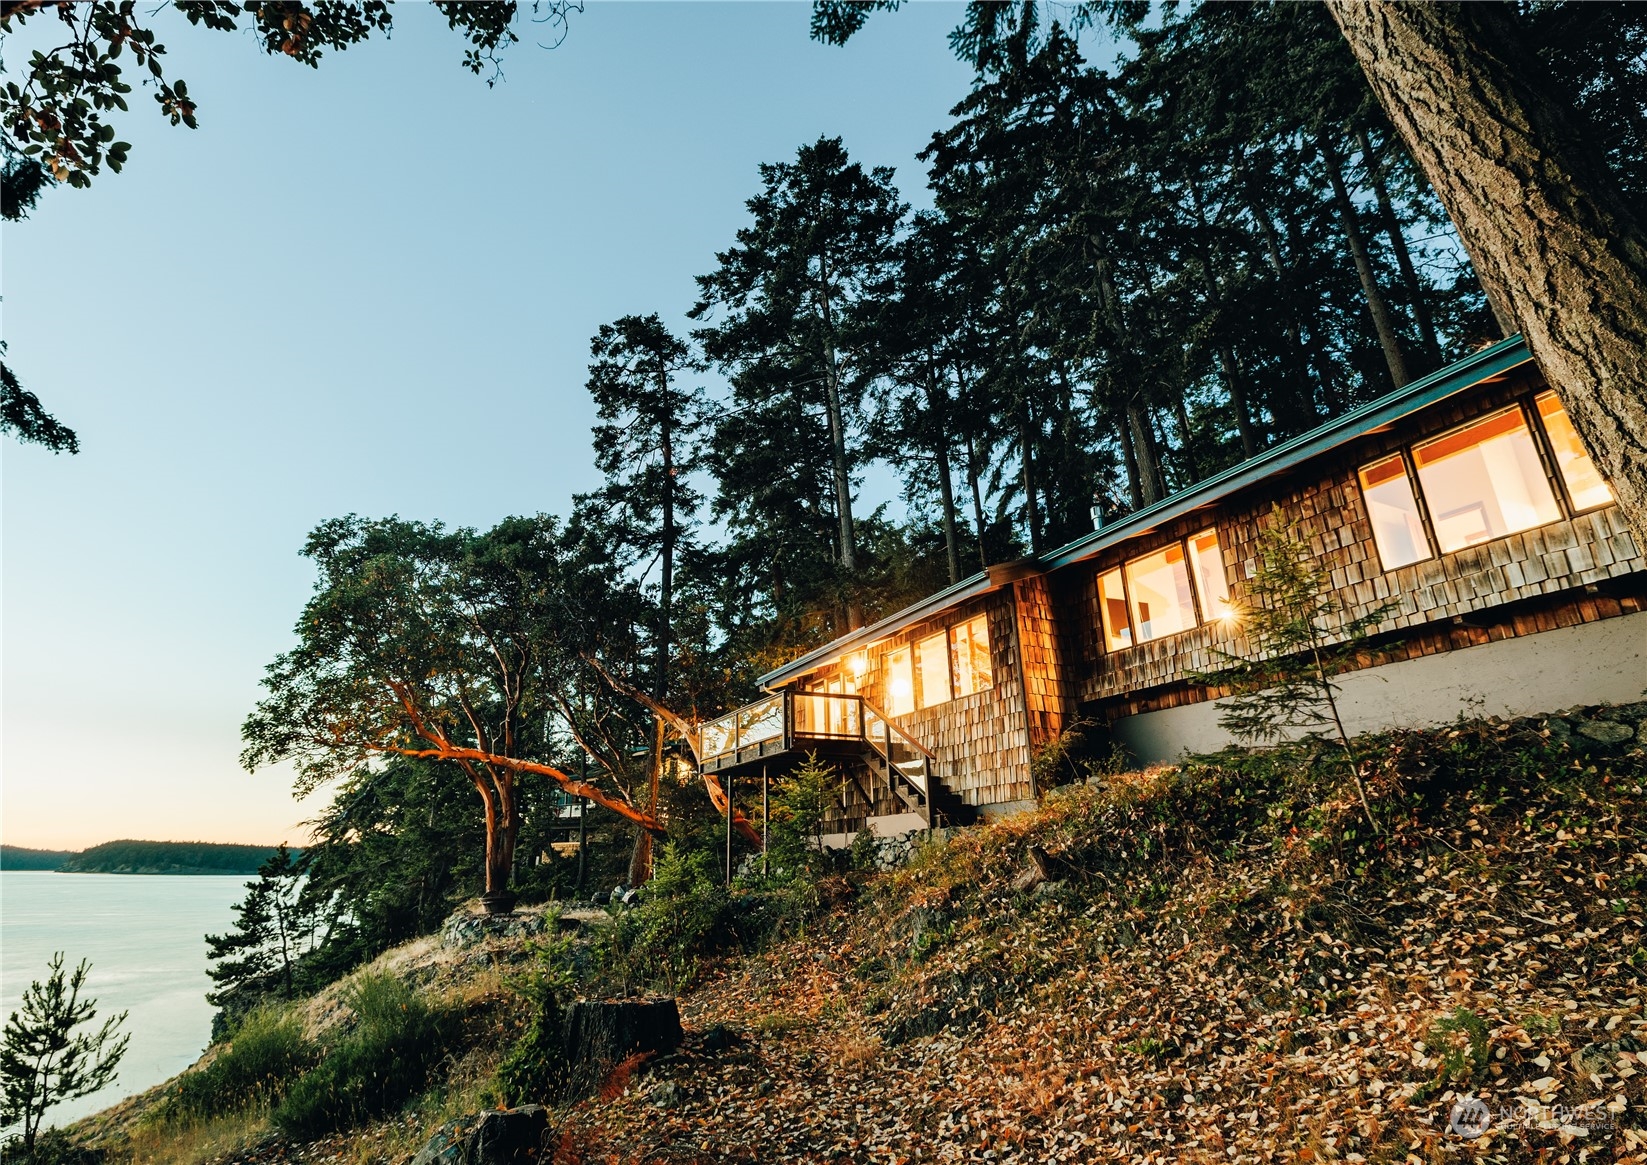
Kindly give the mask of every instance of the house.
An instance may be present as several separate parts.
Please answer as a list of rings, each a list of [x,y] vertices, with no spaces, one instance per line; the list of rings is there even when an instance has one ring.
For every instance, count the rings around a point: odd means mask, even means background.
[[[1031,758],[1077,717],[1102,723],[1138,760],[1153,761],[1224,746],[1217,703],[1193,676],[1220,666],[1219,652],[1248,655],[1241,619],[1258,530],[1277,505],[1295,520],[1311,554],[1327,567],[1336,596],[1352,614],[1390,604],[1373,640],[1376,653],[1340,679],[1349,731],[1441,723],[1463,714],[1523,714],[1577,704],[1638,700],[1647,686],[1647,561],[1556,397],[1541,380],[1523,341],[1512,337],[1043,556],[990,568],[760,677],[769,697],[704,726],[700,767],[736,780],[780,773],[813,750],[832,763],[842,782],[830,820],[838,842],[867,826],[878,834],[1011,812],[1034,803]]]

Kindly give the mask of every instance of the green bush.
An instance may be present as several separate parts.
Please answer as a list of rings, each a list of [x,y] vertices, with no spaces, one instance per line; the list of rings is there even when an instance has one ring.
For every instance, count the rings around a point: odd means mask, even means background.
[[[431,1007],[408,986],[389,975],[363,976],[345,996],[356,1016],[354,1024],[325,1048],[317,1064],[293,1083],[271,1115],[276,1127],[295,1137],[310,1138],[358,1124],[389,1112],[425,1088],[431,1073],[457,1035],[456,1014]]]
[[[278,1103],[296,1077],[315,1062],[317,1048],[304,1037],[299,1019],[277,1007],[271,1006],[252,1011],[234,1033],[231,1040],[206,1067],[183,1075],[163,1111],[167,1119],[209,1118],[249,1108],[262,1108]]]
[[[665,844],[655,860],[653,875],[638,906],[618,914],[608,931],[602,957],[607,971],[630,987],[662,982],[672,993],[691,980],[702,957],[735,945],[739,936],[733,924],[732,899],[724,883],[714,854],[701,849],[689,849],[673,840]]]
[[[562,1034],[563,1002],[578,977],[572,940],[560,934],[552,917],[545,939],[527,944],[531,962],[526,974],[509,980],[509,987],[532,1003],[532,1016],[527,1028],[498,1067],[498,1090],[504,1103],[511,1106],[527,1102],[550,1102],[558,1089],[564,1058]]]

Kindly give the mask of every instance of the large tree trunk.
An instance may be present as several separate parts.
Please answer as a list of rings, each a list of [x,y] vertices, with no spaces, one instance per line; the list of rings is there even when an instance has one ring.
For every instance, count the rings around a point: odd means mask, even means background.
[[[1132,435],[1134,455],[1138,463],[1141,498],[1140,505],[1153,504],[1166,496],[1166,488],[1158,454],[1158,450],[1147,406],[1135,399],[1127,403],[1126,412]]]
[[[1317,136],[1337,212],[1361,283],[1371,318],[1395,387],[1402,387],[1411,379],[1392,314],[1377,282],[1366,243],[1343,174],[1342,160],[1327,131],[1323,130]]]
[[[1031,555],[1039,555],[1041,548],[1041,518],[1039,510],[1038,482],[1035,475],[1033,425],[1027,395],[1021,392],[1018,401],[1019,406],[1020,482],[1025,501],[1025,515]]]
[[[974,438],[970,431],[967,435],[967,469],[977,537],[977,546],[981,570],[987,570],[989,564],[985,541],[986,522],[980,483],[980,471]]]
[[[855,630],[864,624],[863,610],[854,583],[857,570],[851,488],[851,470],[847,450],[846,421],[839,379],[838,354],[834,339],[833,309],[830,294],[829,270],[826,257],[820,256],[821,267],[820,298],[823,318],[824,340],[823,350],[826,409],[832,449],[832,468],[839,527],[839,562],[851,588],[847,606],[848,630]]]
[[[1327,0],[1328,7],[1360,62],[1379,100],[1446,207],[1491,301],[1513,320],[1611,486],[1639,542],[1647,543],[1647,232],[1603,160],[1552,93],[1539,62],[1526,47],[1511,7],[1501,5],[1392,3],[1388,0]]]
[[[942,523],[945,539],[948,575],[951,585],[959,580],[959,554],[956,507],[950,451],[950,438],[948,426],[948,394],[940,365],[934,360],[928,359],[928,407],[934,418],[936,433],[934,449],[942,510]]]

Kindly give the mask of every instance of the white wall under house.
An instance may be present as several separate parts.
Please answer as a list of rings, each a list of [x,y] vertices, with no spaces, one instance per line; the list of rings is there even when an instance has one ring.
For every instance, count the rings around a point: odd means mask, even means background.
[[[1647,698],[1647,611],[1410,659],[1347,673],[1338,678],[1340,711],[1351,735],[1390,729],[1435,726],[1466,716],[1524,716],[1580,705],[1635,702]],[[1213,752],[1235,742],[1217,723],[1224,701],[1202,702],[1127,717],[1113,724],[1114,737],[1142,762],[1168,761],[1186,753]]]

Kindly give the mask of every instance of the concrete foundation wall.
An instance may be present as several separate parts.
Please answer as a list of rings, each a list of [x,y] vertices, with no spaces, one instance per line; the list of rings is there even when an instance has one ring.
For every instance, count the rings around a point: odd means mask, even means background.
[[[1642,699],[1647,686],[1647,613],[1638,613],[1354,671],[1339,678],[1341,712],[1351,734],[1397,728],[1431,726],[1466,716],[1535,714],[1581,704],[1624,703]],[[1171,760],[1184,753],[1215,751],[1234,741],[1217,723],[1223,701],[1203,702],[1128,717],[1113,724],[1114,737],[1142,762]]]

